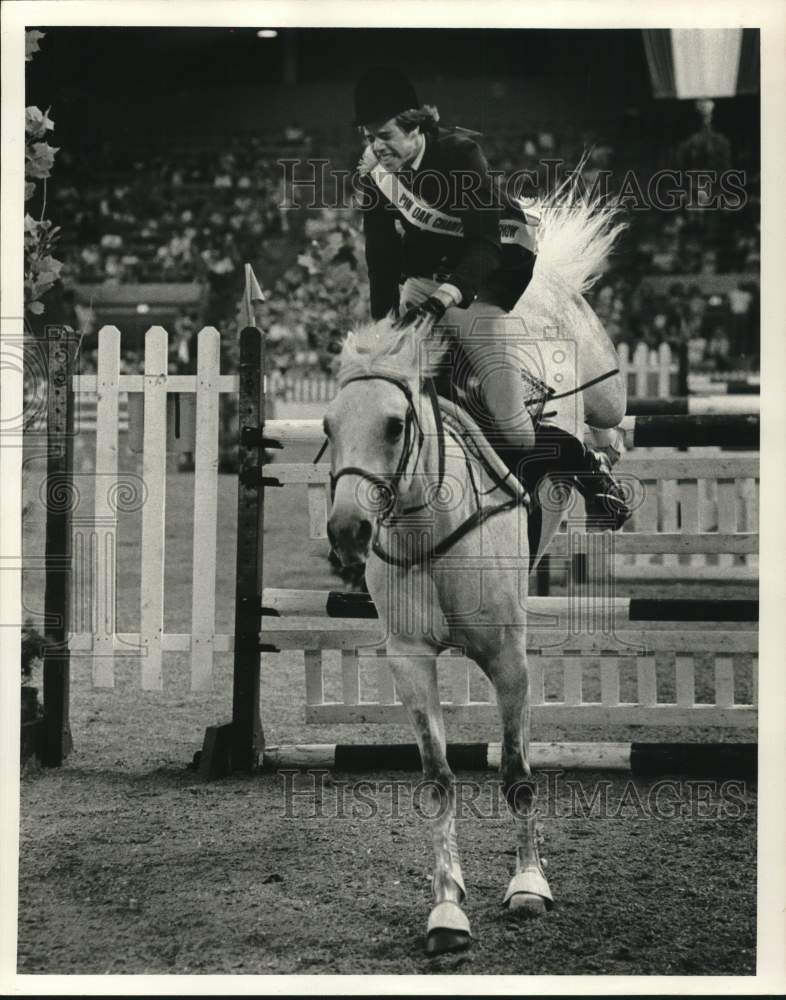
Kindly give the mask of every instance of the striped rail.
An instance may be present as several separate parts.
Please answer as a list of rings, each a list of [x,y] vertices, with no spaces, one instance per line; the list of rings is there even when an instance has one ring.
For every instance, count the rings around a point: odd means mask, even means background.
[[[627,415],[621,423],[628,447],[732,447],[759,450],[759,415],[751,412],[750,408],[744,413],[703,412],[672,415],[661,414]],[[266,421],[267,434],[283,443],[310,443],[321,440],[323,436],[322,419],[281,419]]]
[[[693,776],[721,777],[756,777],[758,761],[758,745],[754,743],[716,743],[588,742],[569,743],[553,742],[530,742],[528,760],[533,770],[610,770],[642,776],[686,774]],[[264,770],[275,772],[285,769],[324,770],[365,773],[377,770],[421,771],[422,765],[419,750],[415,744],[364,744],[312,744],[265,747],[262,765]],[[449,743],[446,748],[448,763],[452,770],[500,770],[502,755],[500,743]]]

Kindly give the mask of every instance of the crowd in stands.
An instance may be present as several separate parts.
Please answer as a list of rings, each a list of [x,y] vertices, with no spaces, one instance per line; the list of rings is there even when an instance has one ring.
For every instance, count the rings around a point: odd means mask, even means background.
[[[266,239],[287,232],[286,196],[278,163],[261,141],[252,138],[234,142],[220,152],[133,158],[129,163],[106,147],[102,156],[70,154],[66,149],[60,151],[50,193],[52,215],[62,221],[61,245],[65,252],[64,279],[76,283],[122,283],[207,281],[219,285],[228,283],[240,263],[258,254]]]
[[[296,210],[276,157],[289,139],[310,150],[311,142],[300,130],[294,135],[268,140],[242,138],[218,151],[135,159],[124,164],[111,154],[81,159],[61,151],[51,192],[53,217],[63,226],[67,284],[200,281],[210,290],[202,313],[184,312],[173,327],[173,365],[182,370],[194,370],[196,330],[208,322],[229,334],[236,328],[244,261],[264,262],[267,249],[265,321],[271,365],[288,374],[329,372],[342,334],[368,317],[367,283],[359,216],[352,208]],[[758,362],[759,312],[758,175],[748,174],[747,205],[740,211],[689,210],[628,212],[629,230],[607,273],[589,295],[590,300],[615,342],[688,344],[693,369],[757,368]],[[559,159],[576,164],[587,136],[566,142],[547,132],[481,140],[492,167],[505,171],[532,170],[542,176],[544,159]],[[584,183],[590,188],[601,171],[610,170],[615,179],[630,165],[616,162],[612,146],[595,142],[583,170]],[[740,274],[721,292],[701,292],[702,275]],[[653,287],[648,277],[668,275],[674,279]],[[289,263],[279,248],[292,244]]]
[[[695,371],[759,369],[759,288],[760,242],[759,219],[759,172],[754,165],[753,149],[742,147],[735,159],[713,164],[718,167],[738,166],[745,170],[744,203],[733,211],[715,210],[702,204],[702,192],[691,191],[691,205],[669,210],[626,211],[627,230],[605,274],[587,296],[615,343],[627,342],[632,348],[641,342],[654,349],[664,342],[675,348],[687,343],[690,368]],[[636,175],[638,187],[626,187],[628,205],[635,204],[640,192],[650,197],[649,177],[666,162],[690,169],[702,163],[690,160],[707,133],[700,131],[655,163],[642,163],[631,157],[617,164],[613,147],[584,136],[559,141],[548,131],[483,143],[491,164],[506,173],[519,169],[534,172],[541,182],[549,176],[548,160],[578,163],[584,150],[590,150],[581,173],[584,192],[597,190],[612,197],[620,193],[623,177]],[[736,275],[723,291],[701,291],[702,275]],[[662,276],[673,277],[662,289],[649,280]],[[601,183],[603,171],[611,175],[606,189]],[[724,138],[711,133],[724,153]]]
[[[615,344],[625,342],[632,348],[641,343],[655,351],[664,342],[677,351],[682,344],[687,344],[689,369],[693,372],[759,370],[759,286],[756,280],[743,280],[723,294],[707,294],[689,280],[674,280],[661,292],[645,281],[634,287],[624,276],[605,275],[587,297]]]

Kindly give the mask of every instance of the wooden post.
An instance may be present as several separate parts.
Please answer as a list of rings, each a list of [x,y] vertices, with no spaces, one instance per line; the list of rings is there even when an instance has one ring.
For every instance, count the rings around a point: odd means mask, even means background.
[[[48,397],[45,568],[45,619],[47,623],[43,673],[44,695],[44,715],[41,745],[41,764],[48,767],[60,766],[72,748],[69,714],[70,684],[69,633],[70,629],[71,515],[76,496],[73,480],[73,449],[74,415],[72,381],[76,339],[70,327],[47,327],[48,355]]]
[[[147,331],[145,341],[143,473],[147,497],[142,508],[140,622],[141,642],[143,655],[141,677],[142,690],[163,690],[163,660],[165,535],[167,459],[166,440],[168,358],[168,334],[163,328],[154,326]]]
[[[207,728],[198,771],[206,779],[222,778],[234,771],[252,771],[256,766],[264,745],[259,706],[260,682],[260,645],[264,519],[263,451],[261,444],[264,408],[263,342],[261,332],[254,327],[245,327],[240,336],[239,379],[239,459],[236,558],[232,723]]]
[[[193,550],[191,691],[211,690],[214,661],[217,540],[219,433],[220,337],[217,329],[205,327],[198,335],[195,442],[194,449],[194,507]]]
[[[233,715],[232,770],[251,770],[256,766],[259,752],[263,749],[263,737],[259,709],[259,686],[260,664],[259,634],[261,628],[262,576],[264,541],[264,516],[263,451],[260,441],[253,443],[243,437],[243,428],[249,428],[261,435],[264,419],[265,392],[263,362],[264,354],[262,333],[254,327],[248,327],[241,332],[239,376],[239,424],[240,428],[237,539],[234,675],[233,684]]]
[[[264,298],[251,268],[246,264],[246,286],[241,308],[242,321],[246,324],[240,335],[238,412],[239,439],[238,444],[238,488],[232,722],[222,726],[208,728],[199,762],[199,773],[210,780],[237,771],[252,771],[257,765],[264,743],[259,704],[260,688],[260,639],[263,585],[264,512],[265,485],[263,480],[265,399],[264,334],[255,326],[258,316],[257,304]]]

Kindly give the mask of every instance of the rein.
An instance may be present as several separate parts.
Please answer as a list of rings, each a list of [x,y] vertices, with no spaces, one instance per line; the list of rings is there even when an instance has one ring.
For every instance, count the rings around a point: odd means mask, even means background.
[[[378,517],[372,550],[380,559],[390,565],[407,568],[441,556],[463,537],[495,515],[513,509],[522,503],[522,498],[515,494],[503,503],[492,507],[481,507],[478,490],[467,458],[469,478],[475,494],[476,510],[444,539],[416,558],[400,559],[384,550],[379,539],[381,527],[390,527],[392,514],[398,495],[398,487],[406,472],[415,444],[412,431],[414,425],[417,429],[417,453],[410,473],[413,477],[421,456],[425,435],[416,410],[411,390],[406,383],[390,376],[380,374],[357,376],[346,380],[342,387],[354,381],[384,380],[394,385],[404,393],[408,404],[402,450],[395,472],[387,478],[356,466],[346,466],[330,476],[332,492],[342,476],[356,475],[370,482],[389,497],[383,514]],[[438,442],[438,476],[437,493],[443,487],[445,468],[445,431],[436,390],[432,378],[424,379],[424,390],[432,405]],[[429,505],[424,503],[402,510],[396,520],[426,509]],[[505,488],[505,481],[492,473],[494,488]],[[313,462],[318,461],[329,443],[326,439]]]

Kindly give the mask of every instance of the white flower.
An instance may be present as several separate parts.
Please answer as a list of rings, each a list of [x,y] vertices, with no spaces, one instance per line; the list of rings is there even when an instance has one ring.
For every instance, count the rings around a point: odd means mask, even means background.
[[[46,132],[54,129],[54,123],[48,116],[48,112],[42,112],[37,106],[30,106],[25,109],[25,130],[28,138],[37,139],[43,138]]]

